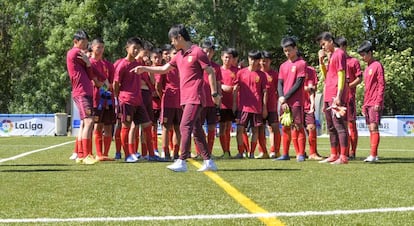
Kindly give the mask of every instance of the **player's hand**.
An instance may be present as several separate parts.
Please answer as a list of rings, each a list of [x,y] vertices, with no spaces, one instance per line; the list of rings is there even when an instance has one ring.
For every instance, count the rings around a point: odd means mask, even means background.
[[[130,70],[130,72],[133,72],[137,74],[140,74],[144,72],[143,67],[144,66],[138,66]]]
[[[340,98],[336,97],[333,98],[333,103],[337,106],[342,106],[342,104]]]
[[[91,64],[89,60],[89,57],[84,52],[80,52],[77,58],[78,58],[85,62],[85,64],[89,67]]]
[[[281,110],[284,112],[287,112],[289,109],[289,107],[287,103],[283,103],[281,106]]]
[[[281,105],[285,103],[285,101],[286,101],[284,96],[280,96],[282,97],[279,97],[279,102]]]
[[[216,95],[218,96],[212,97],[212,98],[215,105],[220,106],[221,95]]]

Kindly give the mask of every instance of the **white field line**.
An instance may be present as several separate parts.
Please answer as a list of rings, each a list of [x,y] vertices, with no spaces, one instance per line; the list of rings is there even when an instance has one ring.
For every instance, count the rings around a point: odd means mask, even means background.
[[[75,142],[76,141],[71,141],[67,142],[51,146],[44,148],[31,151],[27,152],[11,157],[3,159],[0,159],[0,163],[6,162],[9,161],[18,159],[26,156],[29,155],[39,152],[51,149],[62,146]]]
[[[157,221],[180,220],[191,220],[232,219],[249,218],[253,218],[290,217],[317,216],[342,215],[371,213],[407,212],[408,211],[414,211],[414,206],[412,207],[386,208],[372,209],[348,210],[317,211],[291,212],[274,212],[270,213],[242,214],[209,215],[200,215],[178,216],[157,216],[159,217],[151,216],[127,217],[102,217],[80,218],[37,218],[15,219],[0,219],[0,223],[47,223],[70,222],[118,222],[141,221]]]

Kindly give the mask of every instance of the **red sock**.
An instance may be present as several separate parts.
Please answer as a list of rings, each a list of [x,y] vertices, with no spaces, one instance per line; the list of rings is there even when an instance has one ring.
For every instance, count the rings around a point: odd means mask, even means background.
[[[226,146],[226,136],[225,134],[221,134],[219,137],[221,147],[222,147],[223,152],[226,152],[227,151]]]
[[[250,152],[249,143],[249,139],[246,131],[242,133],[243,142],[246,150],[248,152]]]
[[[112,140],[112,137],[110,136],[104,136],[104,156],[108,156]]]
[[[155,156],[154,149],[153,150],[152,135],[152,127],[150,126],[145,127],[147,128],[143,128],[143,132],[145,136],[147,148],[148,150],[149,156]]]
[[[212,153],[215,137],[215,130],[211,130],[213,131],[208,131],[207,139],[208,145],[208,150],[210,154]]]
[[[291,139],[294,146],[295,152],[297,157],[300,153],[299,148],[298,138],[299,134],[299,131],[295,129],[292,129],[291,132]]]
[[[89,137],[89,139],[82,139],[82,149],[84,153],[84,157],[87,157],[88,155],[92,155],[92,141]]]
[[[243,153],[245,149],[245,145],[243,144],[239,145],[238,146],[238,150],[239,154],[243,154]]]
[[[75,141],[75,143],[73,153],[78,153],[78,142],[79,142],[77,138]]]
[[[304,128],[300,128],[298,132],[298,139],[299,155],[304,156],[305,154],[306,140],[306,136]]]
[[[152,134],[152,138],[153,150],[158,150],[158,137],[157,130],[152,129],[151,134]]]
[[[116,152],[119,153],[120,153],[121,149],[121,128],[116,128],[115,133],[115,142]]]
[[[126,127],[122,127],[121,130],[120,137],[121,141],[121,145],[122,145],[124,151],[125,157],[129,155],[129,141],[128,139],[130,128]]]
[[[251,142],[251,146],[250,153],[254,154],[257,144],[257,142]]]
[[[230,136],[231,131],[231,127],[230,129],[231,125],[230,127],[226,129],[225,134],[226,148],[225,150],[229,152],[230,152],[231,134]]]
[[[374,132],[370,132],[370,136],[371,152],[370,151],[371,156],[372,156],[376,157],[378,153],[378,148],[380,140],[380,136],[379,131],[372,131]]]
[[[148,151],[147,144],[143,142],[141,142],[141,152],[142,156],[147,156],[148,155]]]
[[[337,156],[338,154],[338,147],[334,146],[336,147],[331,147],[331,156]]]
[[[94,131],[95,143],[95,147],[97,155],[101,157],[103,155],[102,153],[103,139],[103,135],[101,131],[94,130],[96,131]]]
[[[162,149],[166,157],[167,156],[171,156],[170,153],[169,146],[163,146]]]
[[[283,154],[284,156],[288,156],[289,155],[289,151],[291,140],[291,129],[292,128],[283,126],[282,129],[283,133],[282,137],[284,138],[282,139],[283,145]]]
[[[82,140],[78,140],[77,138],[76,142],[77,146],[77,150],[78,158],[83,158],[87,156],[85,155],[84,154],[83,149]]]
[[[133,144],[129,143],[128,146],[129,151],[129,155],[134,155],[136,153],[134,147],[135,149],[135,143],[131,143]]]
[[[263,133],[259,132],[258,137],[258,143],[259,145],[258,144],[259,152],[262,153],[267,152],[266,147],[266,138],[264,132],[265,131],[261,132]]]
[[[348,125],[349,129],[350,149],[350,153],[354,155],[356,154],[356,149],[358,141],[358,131],[356,127],[356,122],[354,121],[351,122],[350,121]]]
[[[308,131],[309,135],[308,140],[310,148],[309,147],[310,153],[310,155],[317,154],[317,136],[316,129],[313,129]]]
[[[275,153],[279,153],[280,151],[281,140],[281,136],[280,131],[279,133],[279,128],[277,128],[278,131],[276,132],[274,132],[274,149]]]

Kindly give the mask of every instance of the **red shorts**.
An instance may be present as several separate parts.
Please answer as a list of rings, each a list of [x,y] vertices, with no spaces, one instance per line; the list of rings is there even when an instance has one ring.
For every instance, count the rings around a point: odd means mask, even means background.
[[[230,109],[221,109],[220,112],[220,122],[226,122],[231,121],[232,123],[235,119],[235,116],[232,110]]]
[[[263,125],[263,118],[262,114],[251,113],[247,112],[241,112],[240,115],[240,119],[238,123],[237,124],[245,127],[246,129],[249,125],[251,126],[258,127]]]
[[[145,108],[147,112],[147,114],[151,122],[154,122],[154,118],[152,104],[152,94],[150,90],[141,89],[143,90],[141,90],[143,102]]]
[[[80,115],[80,119],[83,120],[85,118],[92,117],[93,106],[92,102],[93,98],[89,96],[75,96],[77,97],[73,97],[73,99],[78,109]]]
[[[116,117],[115,112],[113,106],[109,106],[108,109],[105,109],[99,110],[96,108],[94,108],[94,122],[97,123],[102,123],[105,125],[111,125],[115,123],[116,119]]]
[[[162,125],[180,125],[183,112],[184,111],[180,108],[165,108],[161,110],[160,120]]]
[[[203,124],[206,120],[208,125],[216,124],[218,120],[217,119],[216,112],[216,108],[214,107],[206,107],[202,109],[200,117],[201,117],[201,121]]]
[[[132,122],[132,120],[135,124],[136,125],[144,123],[151,122],[148,116],[148,114],[146,110],[143,106],[134,106],[127,104],[125,104],[121,103],[120,106],[122,114],[121,115],[121,121],[124,122]]]
[[[362,110],[365,116],[366,124],[368,125],[372,123],[376,123],[378,126],[380,123],[382,113],[381,109],[380,111],[376,111],[374,110],[374,106],[364,106]]]
[[[305,113],[305,120],[304,118],[305,128],[308,125],[312,125],[310,124],[316,125],[316,121],[315,114],[313,113]]]
[[[356,106],[356,101],[354,97],[352,97],[351,99],[350,97],[347,107],[347,121],[356,121],[357,117]]]
[[[279,121],[278,117],[277,112],[268,112],[268,115],[266,119],[263,119],[263,121],[264,125],[267,121],[268,125],[270,125],[276,123],[280,122]]]

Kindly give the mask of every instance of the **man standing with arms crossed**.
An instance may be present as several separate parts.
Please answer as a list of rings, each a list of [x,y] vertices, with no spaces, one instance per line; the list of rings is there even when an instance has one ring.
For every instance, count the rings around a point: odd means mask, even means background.
[[[180,124],[180,131],[182,136],[181,143],[182,152],[180,158],[166,168],[176,172],[183,172],[187,171],[186,159],[190,157],[191,139],[192,132],[196,143],[200,149],[201,154],[204,160],[203,166],[197,171],[216,171],[217,168],[209,153],[205,136],[200,118],[200,114],[203,106],[205,106],[205,98],[213,98],[215,104],[219,104],[220,100],[220,96],[217,91],[214,69],[210,66],[210,62],[207,56],[200,47],[192,43],[188,32],[183,24],[172,26],[168,34],[172,45],[179,51],[175,57],[168,63],[162,66],[155,67],[143,66],[139,66],[133,69],[136,73],[146,72],[164,74],[174,68],[178,69],[180,76],[180,101],[183,108],[183,113],[182,120]],[[211,88],[211,93],[205,93],[203,87],[203,70],[209,74],[209,80]]]

